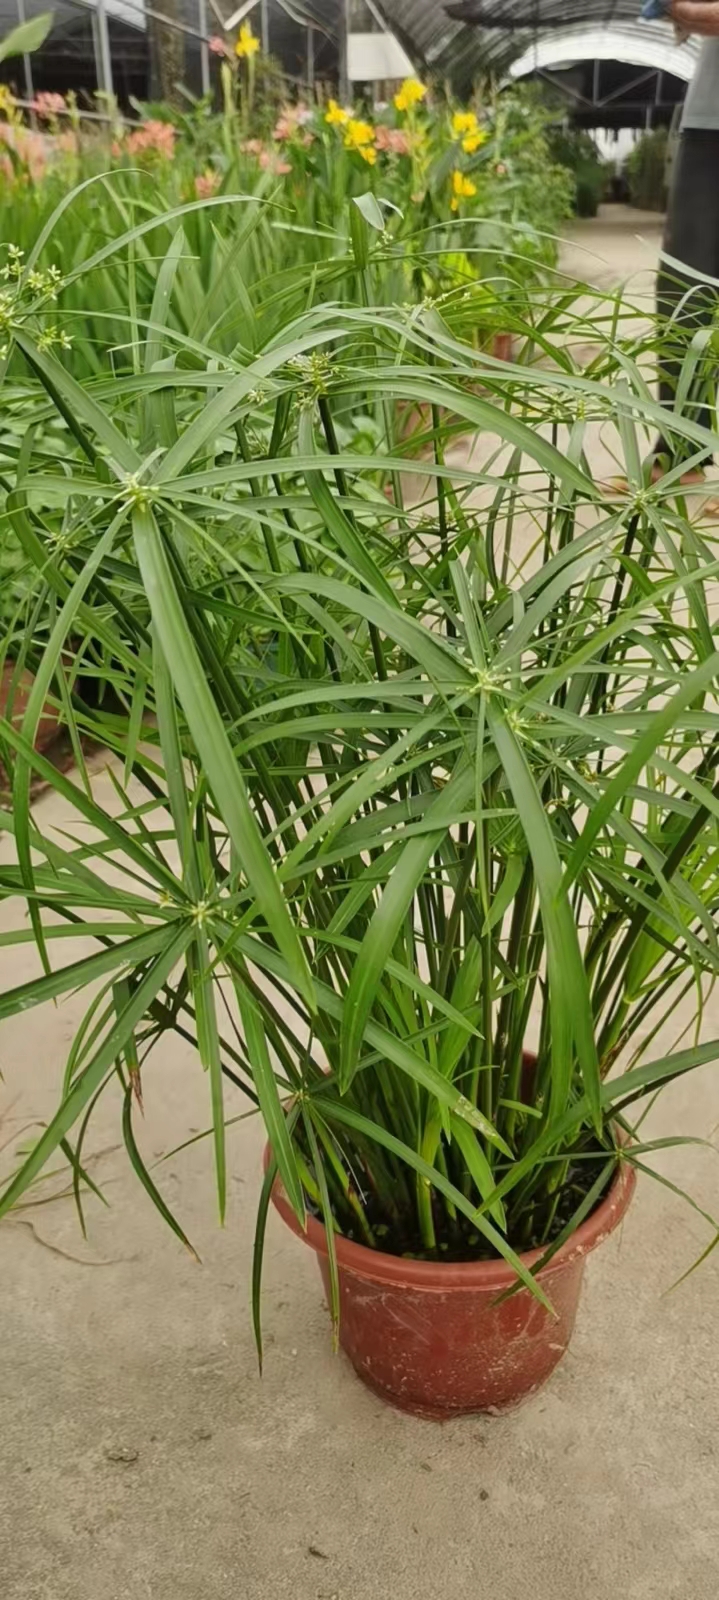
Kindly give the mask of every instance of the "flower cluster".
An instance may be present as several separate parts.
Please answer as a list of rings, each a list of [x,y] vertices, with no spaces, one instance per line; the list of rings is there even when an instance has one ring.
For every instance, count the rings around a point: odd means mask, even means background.
[[[0,124],[0,144],[12,150],[24,169],[20,174],[10,156],[0,156],[0,171],[9,183],[29,178],[36,183],[43,179],[47,166],[47,140],[45,136],[27,129],[18,120]]]
[[[72,336],[64,330],[53,326],[45,326],[38,335],[37,342],[39,349],[48,352],[54,349],[65,350],[72,349]]]
[[[415,78],[407,78],[402,84],[400,90],[394,95],[394,104],[397,110],[407,113],[424,100],[427,94],[427,87]]]
[[[62,275],[58,267],[53,264],[45,269],[32,268],[24,279],[24,286],[33,297],[44,299],[55,298],[62,283]],[[7,282],[19,283],[24,271],[23,264],[24,250],[11,242],[7,247],[6,261],[0,270],[0,277]]]
[[[372,124],[358,117],[354,117],[350,111],[340,106],[334,99],[329,99],[324,118],[325,123],[342,130],[345,149],[357,153],[370,165],[375,165],[377,158],[377,131]]]
[[[293,375],[299,378],[311,394],[318,395],[323,395],[327,393],[329,383],[334,374],[334,368],[328,356],[323,352],[314,351],[309,355],[301,355],[290,358],[287,364]]]
[[[63,94],[47,91],[39,91],[31,103],[31,108],[41,121],[53,122],[59,116],[67,112],[67,105]]]
[[[172,160],[175,150],[176,130],[172,124],[150,119],[136,130],[127,135],[122,146],[116,141],[111,149],[114,156],[124,152],[131,156],[143,154],[156,154],[167,160]]]
[[[28,273],[26,281],[29,292],[41,299],[54,299],[62,283],[62,276],[59,268],[54,264],[46,269],[33,269]],[[3,276],[7,275],[3,271]]]
[[[455,170],[452,175],[452,188],[451,211],[457,212],[462,199],[474,197],[477,193],[477,188],[470,178],[459,170]]]
[[[402,129],[388,127],[383,124],[378,124],[376,130],[376,146],[378,151],[392,155],[407,156],[411,154],[410,136]]]
[[[221,174],[216,170],[208,167],[203,173],[196,176],[194,182],[195,195],[199,199],[208,199],[218,190],[221,180]]]
[[[7,245],[7,258],[0,272],[0,276],[5,280],[14,279],[19,279],[23,271],[22,262],[24,254],[23,250],[13,243]]]
[[[375,129],[371,124],[363,120],[350,117],[344,128],[344,145],[345,149],[356,152],[370,165],[375,165],[377,157]]]
[[[10,340],[13,334],[22,327],[28,316],[40,310],[44,302],[55,299],[63,281],[59,267],[52,265],[45,269],[32,269],[26,275],[23,263],[24,252],[14,244],[9,244],[0,275],[8,287],[0,289],[0,359],[4,360],[8,353]],[[40,350],[69,349],[71,345],[71,336],[55,325],[45,324],[35,336]]]
[[[275,141],[284,142],[297,137],[302,145],[308,148],[314,141],[315,136],[308,125],[312,122],[314,113],[311,108],[300,102],[295,105],[286,106],[279,115],[272,136]]]
[[[277,175],[288,175],[292,170],[291,163],[280,158],[276,152],[263,144],[261,140],[255,138],[244,141],[240,147],[243,153],[256,158],[262,171],[268,170]]]
[[[455,139],[461,139],[462,147],[467,154],[473,154],[486,142],[489,136],[485,129],[480,128],[476,114],[472,111],[463,112],[459,111],[452,116],[452,132]]]
[[[350,121],[351,115],[350,111],[340,106],[334,99],[330,98],[328,104],[324,119],[327,124],[338,126],[344,126]]]
[[[251,26],[248,22],[242,22],[235,48],[235,55],[240,59],[251,59],[260,50],[260,40],[253,34]]]

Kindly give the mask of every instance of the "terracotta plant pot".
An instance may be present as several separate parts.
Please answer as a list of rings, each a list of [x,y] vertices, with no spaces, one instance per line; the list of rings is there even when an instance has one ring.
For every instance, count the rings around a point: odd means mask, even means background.
[[[0,674],[0,715],[6,718],[10,715],[13,726],[19,729],[22,723],[34,682],[33,674],[25,669],[17,678],[14,662],[6,661]],[[48,700],[43,707],[35,738],[35,748],[43,753],[51,749],[58,736],[59,714]],[[8,780],[2,763],[0,763],[0,790],[3,790]]]
[[[336,1244],[340,1284],[340,1342],[360,1378],[387,1402],[420,1416],[440,1420],[464,1413],[504,1410],[517,1404],[545,1383],[567,1350],[573,1331],[587,1255],[614,1231],[624,1216],[637,1183],[634,1169],[624,1162],[604,1199],[539,1275],[556,1315],[554,1319],[524,1288],[498,1304],[498,1297],[516,1282],[513,1272],[500,1260],[456,1264],[411,1260],[374,1251],[338,1236]],[[303,1234],[280,1184],[274,1184],[273,1202],[289,1228],[315,1250],[328,1299],[329,1275],[325,1227],[310,1215]],[[523,1254],[522,1262],[530,1268],[541,1258],[541,1249]]]
[[[510,333],[505,332],[503,333],[496,333],[493,335],[490,347],[490,353],[495,359],[510,362],[513,357],[514,336]]]
[[[17,679],[14,662],[6,661],[2,668],[0,679],[0,714],[6,717],[12,707],[12,723],[17,729],[21,726],[34,682],[33,674],[28,670],[24,670]],[[48,701],[44,706],[38,725],[34,746],[39,750],[44,751],[57,735],[59,720],[59,714]]]

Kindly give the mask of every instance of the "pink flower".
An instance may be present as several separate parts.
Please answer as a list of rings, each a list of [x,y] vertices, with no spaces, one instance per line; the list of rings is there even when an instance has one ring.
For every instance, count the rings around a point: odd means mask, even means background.
[[[126,137],[125,150],[130,156],[146,153],[156,153],[165,159],[173,159],[176,134],[175,128],[171,124],[153,120],[149,120]]]
[[[198,199],[205,199],[210,197],[215,193],[219,186],[221,179],[218,171],[207,168],[204,173],[196,176],[194,182],[195,193]]]
[[[56,147],[64,153],[71,154],[77,154],[78,148],[77,135],[72,130],[68,130],[56,136],[55,141]]]
[[[262,170],[269,170],[278,175],[285,175],[291,172],[291,164],[282,160],[278,160],[274,152],[268,149],[262,149],[259,158],[259,164]]]
[[[37,93],[32,103],[32,109],[40,119],[50,121],[67,110],[65,98],[59,93],[42,91]]]
[[[7,124],[0,124],[0,139],[6,147],[12,148],[26,170],[24,176],[29,176],[35,183],[43,178],[47,165],[47,140],[44,135],[33,132],[22,126],[17,127]],[[12,181],[16,176],[15,170],[11,167],[8,177]],[[3,171],[8,160],[6,156],[3,160]]]
[[[209,50],[216,55],[224,56],[227,52],[224,40],[219,36],[215,35],[210,37],[208,41]]]
[[[279,115],[272,137],[275,141],[280,141],[288,140],[295,136],[300,128],[306,129],[314,118],[314,111],[302,103],[295,105],[287,105]],[[310,134],[310,138],[315,137]]]
[[[296,125],[290,113],[287,112],[280,115],[274,128],[272,138],[277,141],[284,141],[292,137],[295,131]]]
[[[397,128],[391,128],[379,123],[376,127],[376,143],[378,150],[400,156],[406,156],[410,154],[410,145],[408,137],[404,130]]]
[[[241,150],[245,153],[256,157],[260,157],[264,148],[262,142],[258,139],[250,139],[242,143]]]

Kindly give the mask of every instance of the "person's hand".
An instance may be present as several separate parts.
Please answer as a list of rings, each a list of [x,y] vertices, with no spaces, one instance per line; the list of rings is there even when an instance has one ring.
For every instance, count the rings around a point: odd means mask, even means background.
[[[707,37],[719,37],[719,0],[672,0],[671,17],[679,29],[686,33]]]

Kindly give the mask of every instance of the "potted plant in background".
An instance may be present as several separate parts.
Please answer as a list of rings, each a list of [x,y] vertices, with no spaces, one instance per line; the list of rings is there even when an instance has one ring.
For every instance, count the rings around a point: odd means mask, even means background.
[[[225,1216],[229,1125],[251,1102],[268,1132],[253,1286],[258,1341],[262,1255],[270,1201],[319,1254],[337,1335],[363,1378],[393,1402],[432,1416],[513,1403],[550,1373],[570,1339],[585,1255],[619,1222],[654,1146],[634,1120],[643,1097],[719,1054],[719,1041],[652,1048],[682,993],[701,997],[717,971],[717,671],[707,591],[718,570],[708,541],[640,470],[641,427],[657,418],[636,368],[605,344],[588,376],[568,368],[565,295],[554,365],[551,314],[539,307],[518,366],[497,367],[457,336],[442,306],[388,307],[369,268],[387,244],[358,211],[348,272],[361,274],[365,304],[320,304],[295,312],[304,267],[285,277],[286,318],[273,286],[273,325],[261,345],[248,289],[238,282],[235,346],[216,348],[213,304],[188,338],[180,323],[187,273],[181,215],[162,216],[135,279],[132,361],[112,379],[72,376],[18,286],[8,357],[43,417],[60,417],[67,447],[61,458],[41,424],[19,450],[7,485],[6,516],[37,578],[6,629],[5,643],[36,675],[21,727],[0,723],[0,754],[13,779],[13,805],[0,819],[13,836],[17,861],[0,869],[2,896],[23,898],[42,968],[35,980],[0,995],[0,1017],[87,986],[88,1011],[72,1048],[55,1115],[4,1187],[0,1211],[11,1209],[58,1149],[68,1158],[80,1215],[94,1186],[83,1163],[93,1106],[111,1081],[123,1084],[123,1137],[139,1179],[174,1231],[187,1242],[137,1144],[138,1107],[153,1091],[153,1045],[168,1029],[194,1041],[207,1076],[220,1216]],[[613,503],[587,467],[586,428],[616,413],[631,491]],[[422,399],[433,408],[433,460],[412,464],[393,444],[394,406]],[[78,757],[77,777],[56,773],[32,745],[47,697],[60,704]],[[28,804],[31,773],[41,773],[82,823],[82,835],[42,838]],[[82,758],[87,736],[113,752],[114,808],[99,805]],[[373,453],[346,445],[358,414],[373,420]],[[672,425],[702,453],[704,430],[677,417]],[[89,672],[107,689],[93,708],[80,691]],[[474,453],[447,456],[461,429],[474,437]],[[121,272],[127,234],[101,252]],[[219,263],[231,287],[240,267]]]
[[[626,159],[625,174],[628,182],[630,203],[638,208],[663,212],[667,205],[668,183],[667,167],[670,151],[670,134],[666,127],[661,127],[647,131],[639,137]]]

